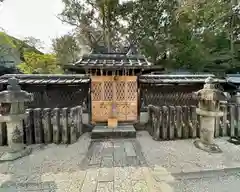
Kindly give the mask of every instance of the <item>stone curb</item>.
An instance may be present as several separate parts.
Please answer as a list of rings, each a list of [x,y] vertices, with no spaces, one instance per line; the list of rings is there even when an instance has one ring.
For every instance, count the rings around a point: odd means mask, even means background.
[[[176,172],[163,173],[163,174],[156,173],[155,178],[158,181],[166,180],[163,178],[169,175],[173,177],[175,181],[176,180],[192,179],[207,178],[215,177],[217,176],[236,175],[236,174],[240,176],[240,167],[230,167],[228,168],[210,169],[192,171]],[[154,172],[153,173],[154,175]]]

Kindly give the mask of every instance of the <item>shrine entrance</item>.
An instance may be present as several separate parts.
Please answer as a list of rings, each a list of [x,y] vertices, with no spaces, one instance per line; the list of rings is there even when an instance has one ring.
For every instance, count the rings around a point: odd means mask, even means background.
[[[137,53],[137,50],[134,45],[130,45],[128,49],[121,48],[122,52],[114,52],[120,48],[107,47],[109,48],[97,47],[90,52],[92,53],[83,55],[81,59],[77,63],[68,66],[67,70],[76,73],[85,73],[91,78],[91,93],[88,102],[90,110],[90,123],[93,128],[91,132],[91,138],[94,139],[116,137],[128,137],[135,138],[136,134],[135,125],[139,123],[140,117],[139,103],[140,98],[140,94],[138,86],[138,76],[144,74],[148,74],[154,70],[158,71],[159,68],[163,68],[159,65],[153,65],[143,56]]]
[[[138,99],[137,76],[91,76],[91,87],[92,109],[92,122],[107,122],[113,115],[113,111],[116,111],[114,115],[118,122],[132,122],[137,120],[138,116]]]

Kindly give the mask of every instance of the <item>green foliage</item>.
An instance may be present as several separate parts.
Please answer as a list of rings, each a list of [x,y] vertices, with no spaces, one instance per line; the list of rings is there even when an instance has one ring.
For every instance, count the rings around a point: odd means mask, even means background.
[[[239,60],[237,61],[236,53],[238,53],[236,46],[236,32],[238,28],[238,23],[235,15],[234,23],[232,22],[235,13],[232,8],[233,6],[232,2],[221,0],[212,0],[214,1],[201,0],[191,1],[193,0],[173,1],[168,1],[164,0],[160,2],[159,1],[151,2],[140,0],[134,2],[134,11],[130,13],[129,22],[130,24],[128,30],[132,33],[131,37],[139,46],[144,54],[148,57],[150,57],[155,64],[163,65],[167,68],[179,69],[179,68],[196,71],[225,71],[229,69],[233,66],[239,65]],[[166,57],[166,53],[168,53],[168,57]]]
[[[76,39],[73,35],[68,34],[61,37],[54,39],[53,40],[52,45],[55,55],[56,53],[57,60],[60,65],[62,65],[75,62],[79,59],[79,55],[81,50]]]
[[[12,38],[5,33],[4,32],[0,32],[0,44],[2,45],[3,44],[7,44],[14,48],[16,48],[16,45],[14,43]]]
[[[3,32],[0,32],[0,56],[4,56],[12,53],[17,50],[17,48],[13,41],[13,39],[8,36],[8,35]]]
[[[77,36],[79,42],[83,43],[91,48],[103,44],[106,46],[110,46],[114,44],[114,46],[118,46],[121,41],[126,28],[124,26],[121,22],[126,15],[125,8],[127,8],[129,3],[120,4],[119,0],[62,0],[65,6],[61,14],[58,16],[60,20],[76,27],[75,35]],[[111,39],[111,41],[108,40]]]
[[[31,36],[27,37],[25,37],[23,41],[23,43],[27,44],[27,46],[28,44],[30,48],[31,47],[40,50],[38,49],[43,49],[43,42],[41,40]]]
[[[239,41],[240,27],[240,16],[239,18],[240,9],[237,0],[225,1],[227,0],[184,0],[180,1],[176,0],[149,1],[143,0],[127,1],[126,3],[120,4],[118,0],[111,1],[107,0],[63,0],[65,7],[63,11],[60,15],[61,20],[77,27],[76,30],[77,41],[92,48],[102,43],[106,45],[113,44],[120,47],[126,44],[126,40],[137,45],[141,52],[155,64],[163,65],[168,69],[185,69],[195,71],[223,72],[233,68],[240,66],[240,45]],[[124,26],[123,21],[128,24]]]
[[[128,28],[128,32],[130,32],[130,39],[137,44],[143,54],[147,56],[155,64],[163,64],[163,62],[167,65],[172,62],[165,62],[162,60],[166,60],[166,56],[169,52],[173,52],[173,48],[174,50],[176,46],[172,46],[171,41],[174,37],[173,35],[173,31],[175,24],[175,10],[177,6],[178,2],[174,0],[172,1],[162,0],[164,1],[148,1],[140,0],[134,2],[133,6],[133,11],[128,14],[129,25]]]
[[[19,70],[22,72],[27,74],[38,73],[46,74],[51,73],[62,73],[61,67],[57,65],[57,63],[56,56],[51,54],[46,54],[44,55],[32,52],[28,52],[24,54],[25,62],[18,65]]]
[[[35,52],[41,54],[43,54],[33,46],[30,46],[27,41],[23,41],[16,38],[8,35],[4,32],[0,32],[0,55],[4,55],[13,53],[14,52],[16,53],[17,51],[20,55],[23,54],[25,52]]]
[[[21,61],[19,57],[20,55],[18,51],[17,47],[14,43],[13,39],[9,36],[3,32],[0,32],[0,74],[4,74],[4,72],[12,71],[16,70],[15,69],[16,64],[20,63]]]
[[[36,48],[29,45],[24,41],[18,39],[8,35],[5,33],[0,31],[0,75],[7,73],[18,73],[16,64],[17,65],[22,62],[24,61],[24,54],[29,53],[35,53],[42,54],[41,52],[36,49]],[[27,70],[27,67],[23,65],[24,70],[26,68]]]

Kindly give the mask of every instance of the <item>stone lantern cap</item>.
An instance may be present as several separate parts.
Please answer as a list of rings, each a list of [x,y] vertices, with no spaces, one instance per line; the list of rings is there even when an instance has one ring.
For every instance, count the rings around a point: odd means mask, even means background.
[[[9,79],[8,78],[8,83],[7,90],[5,91],[0,92],[0,103],[7,103],[22,102],[26,102],[33,101],[33,94],[29,93],[20,89],[22,88],[19,85],[19,80],[14,77],[13,77]]]
[[[224,101],[228,99],[224,93],[225,92],[220,91],[220,90],[215,88],[214,79],[212,77],[208,77],[205,81],[205,85],[204,85],[203,89],[200,90],[196,92],[195,93],[196,98],[200,100],[213,101]]]

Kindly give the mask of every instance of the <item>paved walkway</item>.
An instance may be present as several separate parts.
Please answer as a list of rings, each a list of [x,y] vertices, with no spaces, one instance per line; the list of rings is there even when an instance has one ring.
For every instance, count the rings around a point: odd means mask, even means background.
[[[69,191],[73,192],[77,191],[86,192],[128,192],[162,192],[161,187],[164,185],[159,185],[153,178],[151,172],[147,165],[141,150],[141,146],[136,139],[120,139],[100,141],[90,141],[89,136],[86,134],[75,144],[67,146],[60,146],[52,145],[35,151],[29,156],[10,163],[5,163],[0,165],[0,180],[1,188],[5,190],[14,191]]]
[[[219,139],[216,141],[224,152],[221,154],[209,154],[199,150],[193,146],[193,140],[167,141],[162,142],[152,140],[148,133],[143,131],[138,133],[136,139],[119,139],[100,141],[91,141],[89,134],[84,134],[77,143],[68,146],[64,145],[56,145],[52,144],[39,149],[35,149],[31,155],[13,162],[7,162],[0,165],[0,191],[23,192],[31,191],[58,192],[63,192],[67,191],[72,192],[78,191],[85,192],[102,192],[127,192],[172,192],[175,185],[174,182],[181,174],[188,172],[198,172],[204,170],[206,171],[227,168],[240,167],[240,147],[227,143],[225,139]]]

